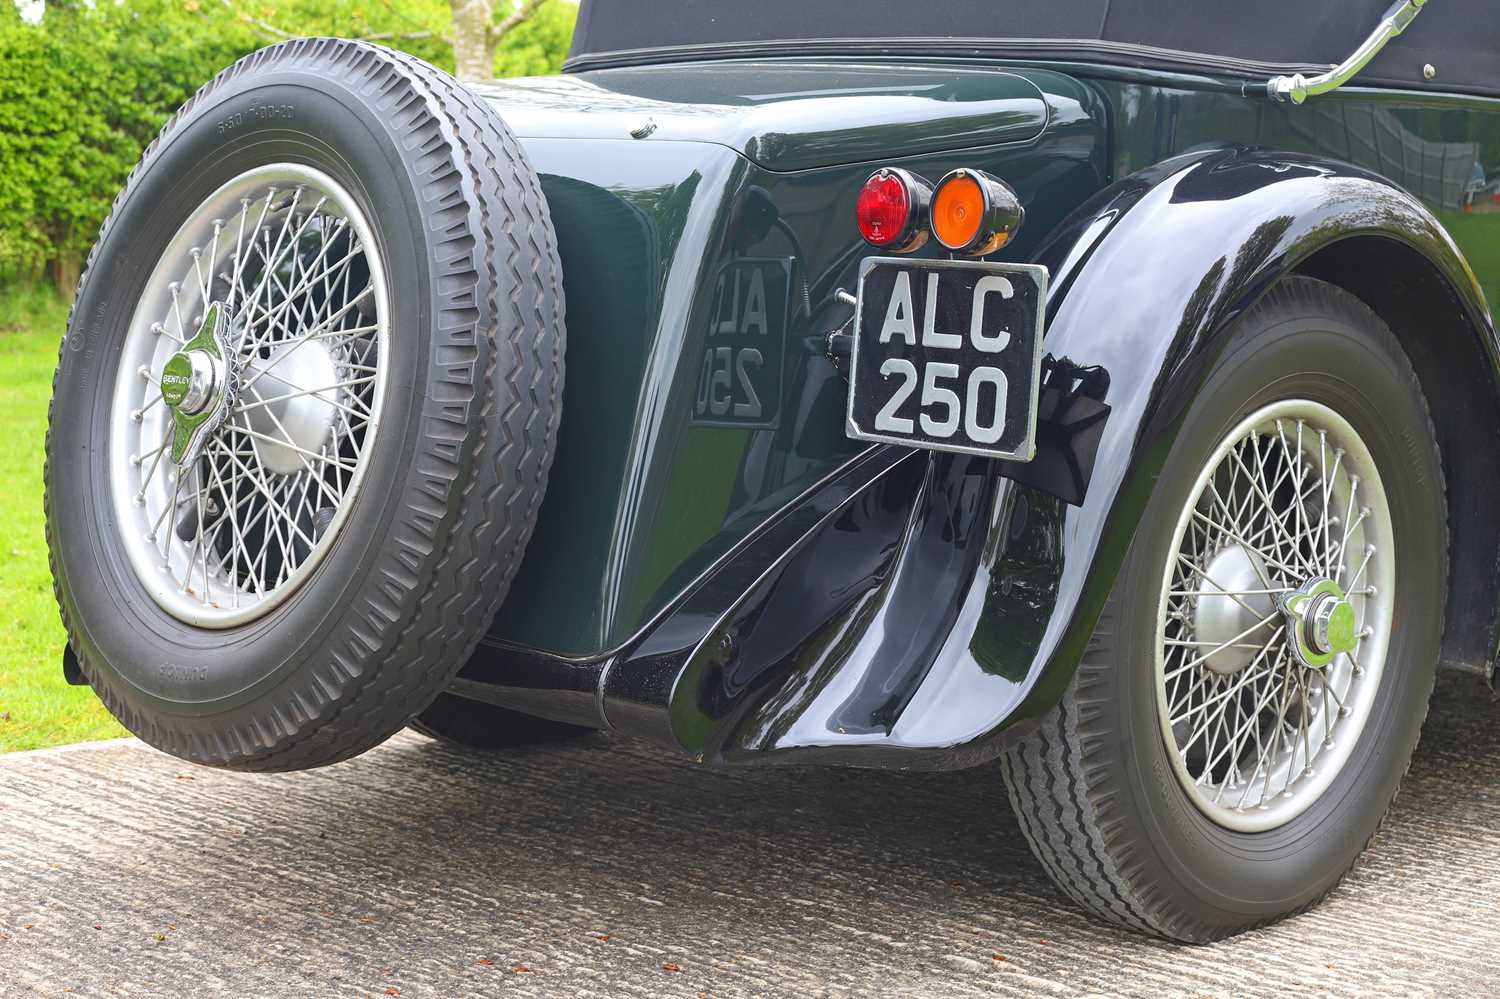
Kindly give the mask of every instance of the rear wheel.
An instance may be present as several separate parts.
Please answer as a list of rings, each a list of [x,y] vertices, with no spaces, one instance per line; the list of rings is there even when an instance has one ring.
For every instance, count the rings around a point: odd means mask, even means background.
[[[249,770],[295,769],[335,762],[376,745],[429,705],[463,664],[501,602],[530,534],[545,486],[560,414],[563,338],[560,264],[539,183],[519,145],[489,108],[449,76],[415,59],[365,44],[318,39],[287,42],[244,58],[198,92],[147,151],[105,225],[82,280],[56,374],[47,449],[47,530],[56,588],[70,642],[86,678],[124,725],[158,748],[197,762]]]
[[[1390,330],[1356,298],[1321,282],[1292,277],[1273,289],[1239,324],[1183,424],[1089,649],[1060,705],[1002,759],[1011,798],[1035,853],[1068,895],[1110,921],[1188,942],[1214,939],[1294,913],[1318,901],[1341,879],[1376,833],[1409,763],[1426,711],[1442,630],[1446,573],[1446,517],[1441,466],[1426,406],[1408,361]]]

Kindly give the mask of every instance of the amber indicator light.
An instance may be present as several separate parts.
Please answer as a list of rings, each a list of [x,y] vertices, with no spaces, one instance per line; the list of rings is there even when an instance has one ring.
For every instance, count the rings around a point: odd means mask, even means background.
[[[962,255],[981,256],[997,251],[1011,241],[1025,216],[1015,192],[1003,182],[981,171],[962,168],[948,173],[936,186],[931,211],[931,228],[938,242],[951,251]]]
[[[932,222],[935,235],[942,244],[951,249],[965,248],[973,244],[984,219],[984,206],[983,193],[978,183],[969,175],[959,175],[944,183],[936,193]]]

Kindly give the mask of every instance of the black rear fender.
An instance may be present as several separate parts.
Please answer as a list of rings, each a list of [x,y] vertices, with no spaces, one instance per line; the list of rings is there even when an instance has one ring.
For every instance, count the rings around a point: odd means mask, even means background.
[[[1066,685],[1089,639],[1182,420],[1234,321],[1282,276],[1300,270],[1333,280],[1369,266],[1401,266],[1379,281],[1422,297],[1392,309],[1397,292],[1373,292],[1374,279],[1355,284],[1406,338],[1437,415],[1441,441],[1470,465],[1454,477],[1455,584],[1445,659],[1485,662],[1493,648],[1495,524],[1481,501],[1497,475],[1495,400],[1498,353],[1493,327],[1474,276],[1441,226],[1417,201],[1382,178],[1343,164],[1262,150],[1223,148],[1176,157],[1103,190],[1065,221],[1035,254],[1053,273],[1046,347],[1063,390],[1095,396],[1088,412],[1108,414],[1082,444],[1054,423],[1034,466],[997,464],[1001,479],[952,456],[920,456],[923,484],[911,519],[877,535],[889,554],[847,591],[823,582],[825,615],[809,614],[808,571],[840,562],[830,554],[844,536],[830,517],[724,615],[688,657],[669,699],[670,732],[691,751],[732,760],[765,755],[935,769],[971,764],[994,756],[1008,733],[1050,708]],[[796,615],[777,609],[777,588],[801,588]],[[948,506],[947,546],[934,544],[931,520]],[[950,604],[945,614],[916,612],[917,592]],[[1424,345],[1412,337],[1435,322],[1445,331]],[[895,650],[890,633],[897,624],[907,630]],[[902,580],[937,580],[920,591]]]

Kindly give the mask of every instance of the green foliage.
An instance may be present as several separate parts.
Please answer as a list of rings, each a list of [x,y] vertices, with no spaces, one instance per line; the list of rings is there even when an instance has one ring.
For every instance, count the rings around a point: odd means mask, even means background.
[[[84,252],[134,161],[174,109],[216,70],[258,44],[249,31],[228,21],[163,0],[146,0],[124,4],[52,6],[39,26],[22,21],[11,4],[0,4],[0,90],[7,98],[0,106],[0,271],[34,276],[47,259]]]
[[[285,35],[329,35],[370,38],[408,51],[451,71],[449,0],[121,0],[51,0],[39,24],[25,23],[10,0],[0,0],[0,191],[0,283],[36,279],[50,262],[55,278],[71,293],[71,278],[129,172],[166,120],[197,88],[234,60]],[[576,6],[563,0],[551,0],[529,21],[505,36],[496,58],[499,75],[557,72],[570,41]]]
[[[450,24],[449,0],[266,0],[233,0],[235,10],[241,18],[248,17],[282,32],[298,35],[373,39],[418,56],[450,72],[453,68],[453,53],[447,37]],[[257,45],[266,44],[276,36],[263,34]],[[221,0],[199,0],[217,5],[224,10]]]
[[[36,194],[46,179],[57,171],[57,156],[51,155],[56,142],[50,137],[57,129],[48,127],[48,119],[56,115],[44,99],[62,73],[52,66],[47,38],[26,28],[14,9],[0,11],[0,92],[7,96],[0,104],[0,216],[0,262],[9,263],[11,268],[39,269],[39,256],[48,245],[40,199]],[[34,75],[38,67],[44,71],[40,77]]]
[[[503,38],[496,58],[495,73],[496,77],[533,76],[557,73],[570,47],[578,8],[574,3],[562,3],[554,1],[541,7],[530,20],[513,29]]]

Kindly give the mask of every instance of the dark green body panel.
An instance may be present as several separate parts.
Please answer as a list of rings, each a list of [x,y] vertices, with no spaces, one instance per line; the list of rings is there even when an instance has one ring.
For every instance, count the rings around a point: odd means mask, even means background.
[[[823,354],[825,338],[849,313],[832,298],[836,288],[852,288],[859,261],[873,251],[856,236],[852,215],[857,188],[877,164],[901,165],[933,179],[956,166],[979,167],[1013,184],[1028,212],[1019,240],[999,256],[1023,261],[1071,210],[1120,177],[1204,144],[1260,145],[1357,163],[1414,192],[1450,228],[1490,296],[1500,293],[1500,216],[1474,171],[1500,172],[1500,105],[1494,102],[1347,90],[1292,109],[1179,78],[1089,70],[1090,79],[1041,68],[792,62],[611,70],[487,87],[483,91],[522,139],[542,179],[559,237],[567,291],[569,347],[561,439],[536,534],[491,639],[570,658],[600,656],[621,646],[748,533],[862,449],[843,435],[844,384]],[[775,379],[774,403],[754,419],[714,418],[703,406],[721,344],[738,360],[749,337]],[[740,311],[736,277],[758,268],[772,293],[765,330],[721,339],[720,326]],[[1120,294],[1151,295],[1150,274]]]
[[[1020,141],[1038,136],[1049,122],[1049,106],[1038,84],[1023,76],[990,68],[807,63],[791,61],[731,63],[612,70],[561,77],[517,79],[483,86],[479,90],[505,115],[508,125],[523,138],[625,138],[645,128],[654,142],[685,141],[715,143],[729,147],[761,167],[780,172]]]
[[[727,74],[678,68],[659,71],[611,71],[484,89],[524,142],[541,179],[559,236],[568,305],[569,351],[561,437],[537,531],[491,637],[509,643],[569,656],[592,656],[619,646],[734,543],[861,448],[843,435],[844,384],[824,355],[826,335],[844,320],[832,292],[853,287],[858,264],[868,250],[852,226],[852,200],[872,165],[858,160],[808,170],[806,164],[862,157],[897,163],[934,177],[963,162],[1006,176],[1024,197],[1036,222],[1012,252],[1023,259],[1028,245],[1101,184],[1104,161],[1098,124],[1080,102],[1090,96],[1064,76],[971,72],[953,85],[950,71],[862,68],[860,86],[850,87],[837,70]],[[710,331],[734,305],[716,300],[723,268],[747,260],[784,261],[788,274],[762,354],[781,354],[777,412],[757,420],[710,420],[697,411],[706,355],[719,342]],[[769,76],[792,96],[756,102],[742,93]],[[925,110],[884,121],[873,90],[887,103],[919,103]],[[628,131],[650,121],[659,127],[644,139],[630,139]],[[932,148],[962,151],[891,156],[889,152]],[[616,79],[638,93],[599,90]],[[670,95],[683,102],[670,116],[661,109]],[[1044,105],[1038,81],[1056,91]]]

